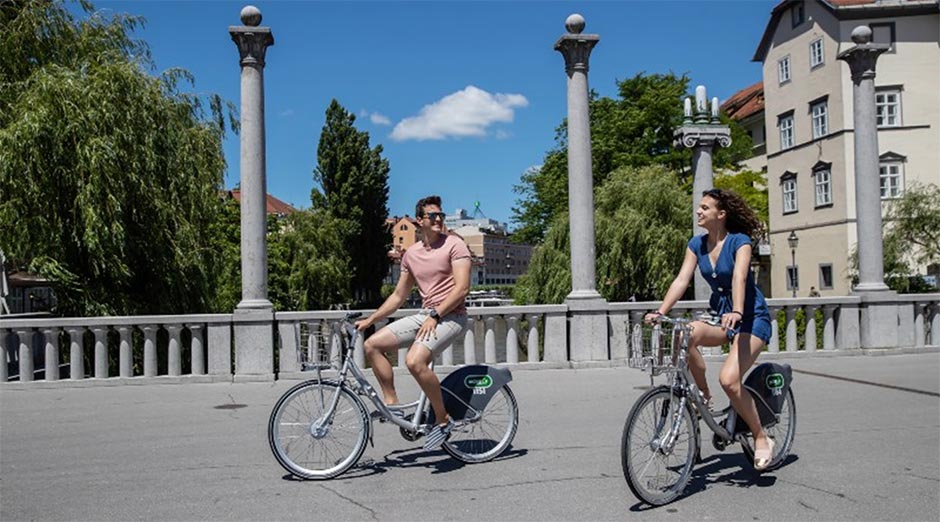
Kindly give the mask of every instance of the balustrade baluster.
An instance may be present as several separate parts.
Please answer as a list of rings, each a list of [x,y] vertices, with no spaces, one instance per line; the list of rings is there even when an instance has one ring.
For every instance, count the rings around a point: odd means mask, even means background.
[[[357,336],[354,351],[354,360],[357,365],[361,368],[365,368],[364,338],[362,335]]]
[[[804,351],[817,351],[816,320],[816,311],[818,307],[809,305],[804,308],[806,320],[805,322],[806,328],[804,335]]]
[[[4,383],[8,381],[9,378],[8,373],[8,348],[7,344],[9,337],[8,330],[4,329],[0,329],[0,383]]]
[[[95,326],[91,328],[94,335],[94,377],[100,379],[109,377],[107,340],[107,335],[109,328],[106,326]]]
[[[914,322],[913,326],[914,334],[914,348],[921,348],[925,346],[925,325],[924,321],[925,307],[923,302],[914,302]]]
[[[824,323],[823,334],[823,350],[834,350],[836,345],[835,340],[835,305],[825,305],[823,308]]]
[[[168,358],[167,367],[169,376],[181,376],[181,354],[180,337],[181,327],[177,324],[171,324],[164,327],[168,333],[168,351],[167,349]]]
[[[133,326],[122,325],[117,327],[119,338],[119,376],[122,378],[129,378],[133,377],[133,355],[132,340]]]
[[[83,337],[85,329],[82,327],[67,328],[70,340],[70,380],[75,380],[84,379]]]
[[[16,333],[19,339],[19,378],[20,382],[29,382],[33,380],[34,368],[34,364],[32,354],[32,339],[33,329],[17,329]]]
[[[772,333],[770,341],[768,344],[768,352],[779,352],[780,343],[779,326],[777,315],[778,310],[774,308],[770,308],[769,310],[771,321],[771,327]]]
[[[511,315],[506,318],[507,329],[506,338],[506,363],[519,363],[518,330],[518,315]]]
[[[153,377],[157,375],[158,369],[156,342],[158,329],[158,325],[144,325],[140,328],[144,331],[144,377]]]
[[[441,355],[441,364],[444,366],[453,366],[453,347],[454,343],[452,341],[444,350]]]
[[[464,336],[464,363],[467,365],[471,365],[476,364],[475,335],[474,331],[475,321],[473,317],[467,317],[467,327]]]
[[[527,341],[527,361],[531,363],[539,362],[539,332],[538,327],[541,316],[541,314],[531,314],[527,315],[529,331]]]
[[[41,330],[44,337],[45,365],[45,379],[48,381],[55,381],[59,380],[59,328],[53,327],[46,327]]]
[[[496,319],[493,315],[485,318],[484,351],[485,364],[496,364],[496,335],[495,331]]]
[[[930,304],[931,312],[931,338],[930,343],[932,346],[936,346],[940,345],[940,302],[935,301]]]
[[[793,306],[785,306],[786,326],[786,351],[792,353],[798,351],[798,337],[796,319],[796,312],[798,308]]]
[[[187,326],[191,334],[191,368],[190,373],[193,375],[201,375],[205,374],[205,365],[204,361],[205,357],[203,337],[203,328],[201,324],[188,324]]]

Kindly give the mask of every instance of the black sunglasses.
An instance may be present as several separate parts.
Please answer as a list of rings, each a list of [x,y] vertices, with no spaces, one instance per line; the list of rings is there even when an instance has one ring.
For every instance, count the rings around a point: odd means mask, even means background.
[[[442,222],[445,218],[446,214],[443,212],[427,212],[429,213],[425,213],[425,217],[426,217],[432,222],[438,219],[442,220]]]

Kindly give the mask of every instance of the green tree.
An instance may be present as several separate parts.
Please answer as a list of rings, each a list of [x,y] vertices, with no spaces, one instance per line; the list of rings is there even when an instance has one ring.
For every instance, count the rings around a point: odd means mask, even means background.
[[[936,291],[936,288],[928,285],[919,277],[912,277],[918,273],[917,265],[926,266],[935,270],[940,261],[940,187],[932,184],[923,185],[912,182],[901,197],[889,203],[883,235],[883,268],[885,284],[894,291],[901,293],[916,293]],[[858,253],[856,244],[850,256],[850,276],[854,283],[858,281]]]
[[[595,192],[595,241],[597,290],[609,301],[624,301],[634,296],[641,301],[661,298],[677,273],[683,259],[685,247],[689,237],[689,210],[691,201],[678,178],[665,166],[653,166],[617,169]],[[520,303],[561,303],[571,290],[569,253],[570,249],[567,215],[560,215],[553,222],[543,244],[536,248],[527,273],[517,283],[514,297]]]
[[[332,216],[324,209],[310,209],[292,213],[281,221],[269,220],[269,297],[277,310],[310,310],[327,309],[334,305],[348,303],[350,299],[350,286],[352,278],[349,255],[344,247],[343,231],[348,227],[348,223]]]
[[[691,161],[691,152],[673,147],[673,132],[682,122],[682,98],[687,94],[689,79],[684,75],[639,73],[633,77],[618,82],[619,99],[599,98],[592,92],[589,103],[592,146],[592,171],[595,187],[599,186],[617,169],[662,164],[679,176],[689,176]],[[513,219],[519,225],[514,235],[523,242],[539,243],[554,219],[568,210],[566,121],[556,129],[555,147],[548,151],[541,167],[523,173],[520,184],[513,189],[521,196],[513,210]],[[732,147],[718,150],[715,155],[714,164],[716,169],[735,168],[736,162],[749,156],[751,148],[750,138],[735,122],[723,119],[732,129]]]
[[[316,189],[312,190],[311,199],[315,208],[325,208],[333,216],[346,223],[343,231],[344,243],[351,259],[352,287],[357,304],[374,306],[381,298],[381,286],[388,269],[387,253],[390,241],[385,222],[388,216],[388,182],[389,162],[382,157],[383,148],[380,144],[370,149],[368,133],[354,128],[355,115],[347,111],[334,98],[326,112],[326,121],[322,130],[317,151],[318,164],[314,172],[314,180],[322,189],[322,194]]]
[[[222,205],[219,195],[225,163],[221,147],[224,130],[223,102],[216,96],[210,97],[208,115],[201,98],[181,92],[179,84],[191,79],[185,71],[173,70],[154,78],[145,71],[152,67],[146,45],[128,36],[141,20],[132,16],[95,13],[90,3],[81,2],[89,17],[78,22],[57,0],[0,2],[0,242],[16,267],[25,267],[55,282],[61,313],[83,315],[199,312],[210,306],[216,257],[209,233]]]
[[[716,188],[731,190],[740,195],[763,223],[768,231],[769,217],[768,190],[766,184],[766,176],[762,173],[746,170],[735,173],[724,172],[716,176],[714,183]],[[692,195],[697,198],[701,195]]]

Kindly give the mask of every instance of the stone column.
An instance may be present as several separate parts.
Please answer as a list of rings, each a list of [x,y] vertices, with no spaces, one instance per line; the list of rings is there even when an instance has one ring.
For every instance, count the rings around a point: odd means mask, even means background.
[[[595,272],[593,182],[591,148],[588,81],[587,77],[590,53],[599,40],[599,35],[581,34],[585,26],[584,18],[578,14],[571,14],[566,21],[567,33],[556,42],[554,49],[564,55],[567,76],[568,160],[569,209],[571,253],[572,291],[567,299],[601,299],[600,294],[596,291]]]
[[[874,81],[877,57],[890,48],[889,44],[871,44],[872,30],[867,26],[859,26],[852,31],[852,39],[857,45],[839,54],[838,59],[848,62],[853,83],[854,158],[858,248],[859,282],[854,289],[858,291],[884,291],[889,289],[884,283],[883,270],[882,217],[880,193],[879,161]]]
[[[233,318],[235,325],[235,379],[266,380],[273,379],[273,346],[274,342],[273,307],[267,297],[266,204],[265,137],[263,72],[267,47],[275,44],[270,27],[259,27],[262,18],[260,10],[253,6],[245,6],[240,13],[243,26],[230,26],[229,32],[239,51],[241,70],[241,144],[240,162],[241,180],[241,238],[242,300],[237,306]]]
[[[882,211],[880,195],[879,160],[874,81],[877,57],[889,49],[891,45],[871,43],[872,31],[868,26],[858,26],[852,32],[852,39],[857,45],[838,54],[838,59],[848,63],[853,84],[854,157],[859,281],[852,292],[862,296],[860,327],[861,348],[889,348],[898,346],[898,313],[897,304],[884,281],[882,229]]]
[[[713,188],[714,176],[712,158],[714,148],[731,146],[730,127],[720,124],[718,117],[718,98],[713,98],[710,113],[709,113],[705,86],[699,85],[696,89],[694,121],[691,100],[687,98],[684,104],[684,124],[674,132],[674,145],[678,148],[687,148],[692,150],[693,187],[692,204],[692,223],[693,235],[705,234],[705,230],[697,225],[698,219],[696,212],[702,193]],[[711,288],[697,269],[695,275],[695,300],[707,300],[711,294]]]
[[[572,14],[567,19],[565,25],[568,32],[557,41],[553,48],[564,55],[567,78],[568,156],[569,215],[572,285],[572,290],[565,300],[571,314],[571,361],[604,360],[608,359],[608,339],[606,329],[606,302],[596,290],[594,209],[588,82],[587,77],[590,53],[599,40],[599,36],[594,34],[581,34],[585,26],[585,19],[579,14]]]

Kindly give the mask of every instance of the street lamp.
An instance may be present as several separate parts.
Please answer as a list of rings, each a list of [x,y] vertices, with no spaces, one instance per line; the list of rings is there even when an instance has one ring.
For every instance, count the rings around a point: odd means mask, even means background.
[[[797,277],[798,279],[795,260],[795,251],[798,245],[799,239],[794,230],[790,234],[787,239],[791,252],[791,270],[789,276],[791,277],[792,297],[797,298]]]

